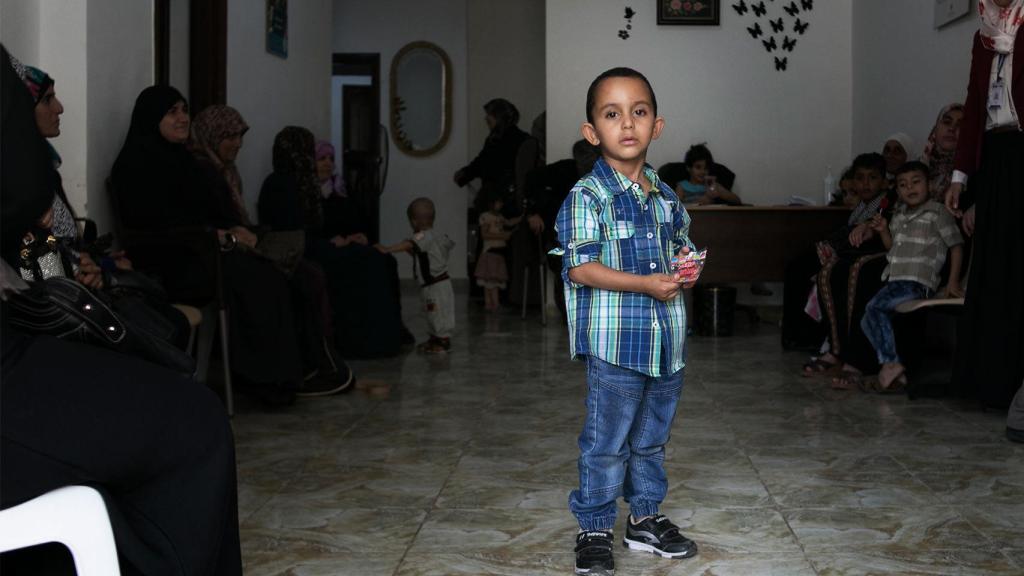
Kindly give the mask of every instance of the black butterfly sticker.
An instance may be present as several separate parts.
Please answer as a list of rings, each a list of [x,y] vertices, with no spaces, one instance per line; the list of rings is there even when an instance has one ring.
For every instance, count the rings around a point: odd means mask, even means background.
[[[752,8],[756,17],[763,17],[766,13],[766,7],[763,1],[759,2],[761,3],[756,4],[752,4]]]
[[[767,52],[771,52],[777,49],[777,44],[774,36],[767,40],[762,40],[762,44],[763,44]]]
[[[731,6],[736,10],[739,15],[744,15],[748,10],[747,4],[746,4],[745,0],[740,0],[739,4],[735,4]]]
[[[755,23],[754,27],[748,27],[747,29],[751,36],[755,39],[759,38],[763,32],[761,27],[759,23]]]
[[[626,20],[626,24],[625,29],[619,29],[618,34],[619,38],[625,40],[630,37],[630,32],[629,32],[632,28],[631,22],[636,13],[631,7],[625,7],[624,14],[624,19]]]
[[[791,1],[789,6],[782,9],[792,17],[795,16],[799,13],[799,8],[796,4],[795,1]]]
[[[769,20],[774,33],[782,32],[784,29],[784,23],[781,17],[774,21]]]
[[[777,57],[774,58],[775,63],[775,67],[777,71],[785,71],[787,66],[787,57],[783,57],[781,60]]]
[[[625,7],[624,16],[627,20],[632,19],[636,14],[636,12],[630,7]]]
[[[802,21],[798,18],[794,24],[794,30],[801,35],[805,33],[809,26],[809,24]]]
[[[796,43],[796,39],[791,39],[788,35],[784,37],[782,44],[782,49],[791,52],[794,50]]]
[[[809,11],[813,10],[813,0],[801,0],[801,5],[804,11]]]

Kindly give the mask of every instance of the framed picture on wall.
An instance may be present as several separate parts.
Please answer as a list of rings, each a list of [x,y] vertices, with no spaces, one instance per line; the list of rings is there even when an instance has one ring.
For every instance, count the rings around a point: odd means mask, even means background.
[[[287,58],[288,52],[288,0],[266,0],[266,51],[282,58]]]
[[[721,0],[657,0],[657,25],[719,25]]]

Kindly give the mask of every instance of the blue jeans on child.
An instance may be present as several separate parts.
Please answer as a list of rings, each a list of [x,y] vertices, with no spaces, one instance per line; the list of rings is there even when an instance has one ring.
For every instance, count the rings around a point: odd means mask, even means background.
[[[667,479],[663,464],[665,451],[683,384],[683,369],[669,376],[655,378],[588,356],[587,361],[587,415],[579,440],[579,488],[569,495],[569,506],[583,530],[612,529],[616,518],[616,500],[622,494],[629,503],[633,517],[655,515],[667,492]]]
[[[889,363],[900,362],[896,349],[892,320],[892,316],[897,305],[910,300],[923,299],[929,297],[931,290],[922,284],[914,281],[890,281],[869,301],[861,321],[861,328],[876,351],[879,363]]]

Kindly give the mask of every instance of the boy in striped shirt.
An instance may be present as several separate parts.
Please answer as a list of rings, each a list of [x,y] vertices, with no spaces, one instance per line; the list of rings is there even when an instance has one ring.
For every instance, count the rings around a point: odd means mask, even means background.
[[[631,506],[623,544],[671,559],[695,556],[698,547],[658,510],[668,490],[663,457],[683,383],[686,326],[685,307],[680,291],[688,287],[671,274],[672,256],[683,257],[694,248],[688,237],[690,219],[674,191],[659,179],[656,171],[645,161],[648,147],[661,133],[665,121],[657,115],[657,101],[648,80],[634,69],[614,68],[595,78],[588,91],[583,137],[601,149],[602,156],[572,190],[557,216],[556,229],[561,246],[572,358],[584,358],[587,364],[587,416],[580,436],[579,487],[570,494],[569,505],[579,524],[575,550],[577,574],[613,574],[612,540],[617,498],[622,494]]]
[[[887,251],[888,265],[882,274],[887,283],[869,302],[861,322],[862,329],[874,348],[882,365],[878,378],[878,391],[895,393],[904,390],[907,384],[905,369],[897,353],[892,324],[892,316],[897,305],[905,301],[928,298],[937,290],[940,281],[939,277],[948,253],[950,261],[949,279],[946,290],[947,297],[963,297],[960,278],[963,255],[963,239],[953,218],[940,203],[931,200],[928,189],[929,167],[917,160],[903,165],[896,173],[897,189],[901,203],[894,212],[891,224],[879,214],[873,217],[870,228],[878,234]]]

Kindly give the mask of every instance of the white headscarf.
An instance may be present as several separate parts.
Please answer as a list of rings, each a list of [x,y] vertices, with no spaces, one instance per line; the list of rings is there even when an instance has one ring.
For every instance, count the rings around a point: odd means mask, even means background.
[[[914,158],[915,154],[913,148],[913,141],[910,136],[905,133],[900,132],[891,135],[884,141],[883,146],[890,141],[895,141],[900,144],[906,154],[908,159]]]
[[[980,32],[982,44],[988,49],[1001,54],[1011,54],[1013,51],[1016,35],[1019,28],[1024,21],[1024,0],[1013,0],[1007,7],[1003,8],[997,5],[994,0],[979,0],[978,4],[981,23]]]

